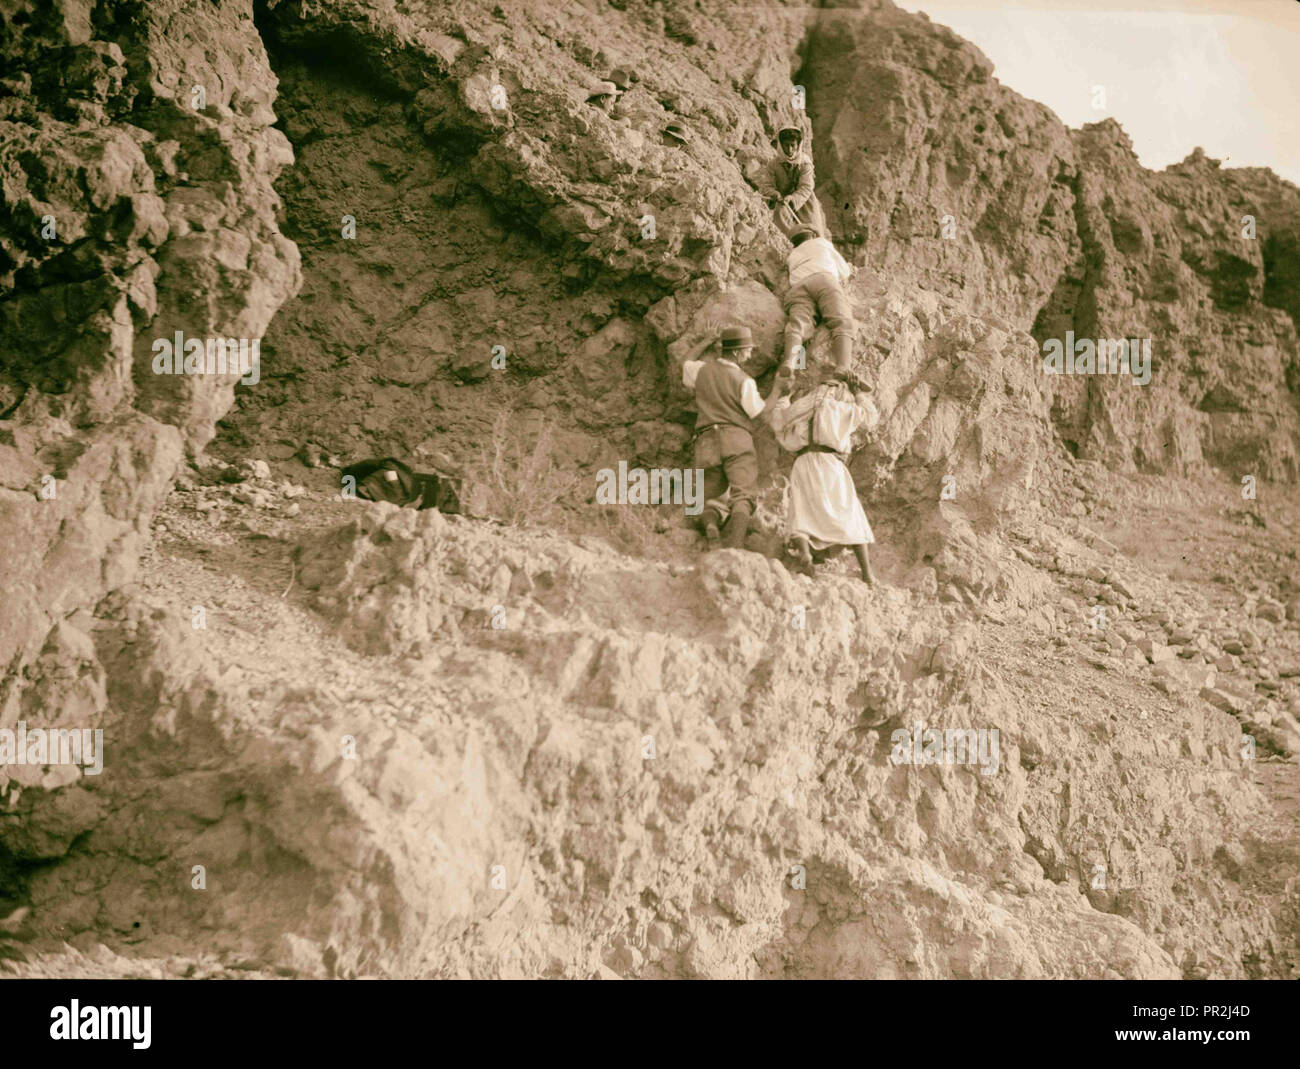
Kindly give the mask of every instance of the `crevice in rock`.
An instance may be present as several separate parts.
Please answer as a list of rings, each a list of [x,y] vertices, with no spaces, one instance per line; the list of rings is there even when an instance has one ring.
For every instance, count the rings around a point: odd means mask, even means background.
[[[632,321],[660,291],[590,282],[589,269],[518,207],[486,193],[469,166],[482,137],[452,118],[457,107],[450,88],[439,89],[448,120],[431,136],[403,78],[374,76],[368,63],[355,60],[340,77],[336,63],[366,49],[334,30],[323,42],[259,8],[259,24],[281,84],[276,121],[295,147],[297,162],[281,174],[282,228],[303,253],[305,286],[275,317],[263,343],[264,377],[256,390],[238,391],[236,405],[221,426],[218,448],[237,449],[255,440],[312,441],[344,457],[390,452],[411,457],[425,444],[460,464],[472,462],[494,433],[493,422],[500,409],[545,411],[550,419],[574,421],[565,446],[579,464],[603,454],[597,436],[634,434],[627,452],[651,461],[674,451],[685,436],[675,415],[665,412],[664,351],[649,332]],[[344,418],[323,427],[308,413],[313,398],[334,395]],[[578,405],[572,398],[603,378],[611,383],[595,404]],[[497,345],[507,354],[504,371],[490,363]],[[346,216],[354,221],[356,239],[342,236]]]

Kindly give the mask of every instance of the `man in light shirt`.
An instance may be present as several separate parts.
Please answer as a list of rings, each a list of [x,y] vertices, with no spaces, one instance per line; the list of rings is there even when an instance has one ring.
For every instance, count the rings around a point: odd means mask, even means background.
[[[768,418],[781,447],[798,455],[791,470],[786,522],[787,551],[797,560],[799,570],[811,576],[814,560],[823,560],[850,546],[855,554],[863,582],[874,585],[866,548],[875,539],[844,457],[850,452],[852,435],[860,427],[874,427],[880,418],[864,389],[853,396],[846,385],[853,380],[848,373],[828,369],[818,384],[794,400],[782,397],[771,406]]]
[[[856,328],[849,301],[840,284],[850,277],[852,270],[827,238],[822,238],[812,227],[800,227],[790,236],[795,247],[787,259],[790,288],[785,301],[786,320],[784,366],[792,366],[796,351],[812,334],[818,312],[831,332],[832,355],[838,369],[848,371],[851,362],[853,338]]]
[[[783,390],[786,383],[778,380],[766,402],[759,394],[755,381],[739,367],[754,348],[750,329],[743,327],[728,327],[721,334],[721,355],[708,354],[706,360],[686,361],[683,367],[683,382],[694,394],[698,411],[694,449],[694,465],[704,470],[705,506],[699,517],[711,550],[720,544],[720,527],[726,522],[726,548],[743,548],[752,511],[759,468],[751,434],[752,422]]]

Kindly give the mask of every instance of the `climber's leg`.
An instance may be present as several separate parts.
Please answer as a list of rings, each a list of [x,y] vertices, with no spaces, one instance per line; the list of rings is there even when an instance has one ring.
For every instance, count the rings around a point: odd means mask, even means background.
[[[871,571],[868,556],[868,548],[866,544],[857,544],[852,547],[860,569],[862,579],[869,587],[873,587],[875,583],[874,577]]]
[[[726,458],[724,463],[731,499],[731,515],[726,527],[724,545],[728,548],[743,548],[752,512],[758,474],[757,457],[750,442],[748,449]]]
[[[720,543],[720,529],[725,521],[729,510],[726,501],[727,482],[723,466],[720,465],[704,469],[703,486],[705,505],[698,519],[711,549],[717,548]]]
[[[725,530],[724,548],[744,548],[753,506],[748,500],[737,502],[733,508]]]
[[[816,303],[804,284],[800,283],[788,293],[785,304],[786,320],[784,331],[784,351],[783,366],[792,366],[797,350],[813,332]]]
[[[851,335],[843,334],[833,334],[831,341],[831,352],[836,368],[843,371],[849,370],[852,362],[852,347],[853,339]]]
[[[837,280],[828,275],[817,275],[813,281],[816,285],[817,306],[831,334],[832,357],[838,370],[850,370],[853,344],[856,327],[848,297],[844,293]]]

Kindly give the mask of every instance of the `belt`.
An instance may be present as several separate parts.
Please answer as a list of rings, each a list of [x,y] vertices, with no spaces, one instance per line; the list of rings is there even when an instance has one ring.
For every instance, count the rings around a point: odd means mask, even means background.
[[[797,451],[796,456],[801,456],[809,452],[817,452],[837,454],[838,455],[840,451],[831,447],[823,445],[810,444],[801,448]]]
[[[706,431],[721,427],[733,427],[751,433],[747,428],[743,428],[736,424],[724,421],[714,422],[701,427],[696,427],[692,440],[697,439]]]

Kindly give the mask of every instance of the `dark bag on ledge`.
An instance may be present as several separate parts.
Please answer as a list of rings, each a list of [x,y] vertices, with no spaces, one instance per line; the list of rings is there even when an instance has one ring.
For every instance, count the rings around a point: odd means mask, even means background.
[[[434,508],[446,514],[458,514],[460,510],[460,479],[441,473],[421,473],[413,471],[409,466],[396,458],[382,457],[359,461],[343,469],[341,474],[345,477],[350,476],[355,480],[357,496],[368,501],[387,502],[401,507]]]

